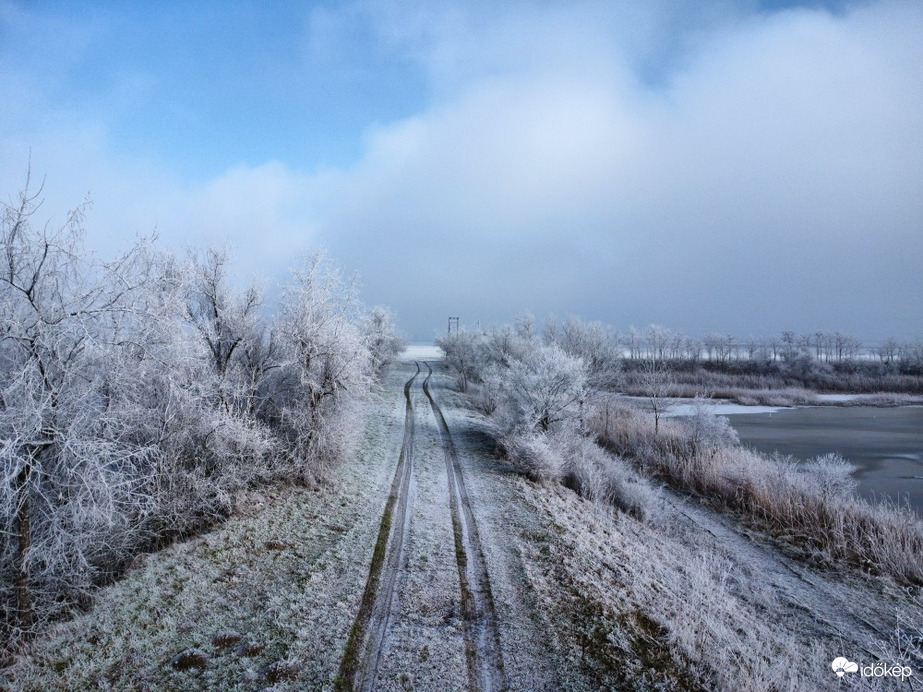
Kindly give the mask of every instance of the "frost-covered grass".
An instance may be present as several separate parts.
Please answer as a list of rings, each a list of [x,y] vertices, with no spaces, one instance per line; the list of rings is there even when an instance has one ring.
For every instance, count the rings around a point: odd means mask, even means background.
[[[150,556],[121,582],[103,591],[93,611],[56,626],[4,675],[10,685],[21,690],[117,689],[247,689],[247,681],[258,679],[264,667],[287,659],[307,603],[296,595],[306,591],[323,543],[322,536],[337,531],[322,519],[326,496],[305,489],[291,488],[251,496],[253,516],[231,519],[223,528]],[[171,665],[171,660],[186,650],[199,650],[204,660],[184,670]]]
[[[813,690],[840,689],[839,681],[828,668],[837,651],[873,652],[882,660],[919,662],[902,649],[917,630],[906,631],[907,621],[920,622],[923,610],[909,598],[902,603],[903,621],[892,619],[890,632],[883,632],[881,640],[845,627],[832,628],[824,609],[842,606],[822,592],[814,593],[774,559],[770,551],[748,550],[749,540],[712,534],[667,506],[664,521],[644,523],[625,513],[616,513],[553,486],[523,483],[523,494],[546,514],[544,530],[526,538],[536,564],[530,572],[536,590],[547,599],[557,599],[562,634],[574,642],[571,665],[580,666],[595,678],[600,689],[734,690]],[[845,602],[861,597],[862,591],[845,590],[840,597]],[[777,581],[787,574],[794,586]]]
[[[395,458],[401,439],[392,440],[392,420],[401,414],[388,398],[376,398],[365,412],[366,428],[342,464],[325,471],[326,481],[312,488],[293,486],[264,487],[239,494],[234,516],[207,533],[138,559],[122,581],[99,590],[92,610],[52,626],[0,672],[0,688],[25,691],[103,689],[124,690],[254,690],[273,685],[276,690],[317,689],[331,684],[360,595],[374,541],[375,515],[380,515],[392,452]]]
[[[860,568],[890,576],[905,584],[923,585],[923,523],[913,511],[891,504],[870,502],[856,496],[849,475],[851,467],[833,454],[802,465],[789,458],[765,455],[741,447],[725,419],[705,414],[690,421],[665,420],[657,431],[646,415],[625,407],[596,415],[589,424],[605,445],[678,489],[695,492],[715,505],[738,513],[752,524],[766,530],[829,564],[846,562]]]
[[[594,670],[601,684],[628,689],[772,689],[777,682],[782,689],[812,689],[805,676],[799,673],[803,661],[813,657],[811,642],[798,640],[756,614],[773,606],[770,594],[739,587],[745,579],[728,557],[687,542],[681,532],[672,532],[664,526],[641,522],[626,514],[610,515],[597,507],[554,489],[533,488],[534,501],[547,511],[562,539],[546,544],[549,565],[553,565],[554,580],[570,591],[570,634],[579,644],[574,653],[584,665]]]

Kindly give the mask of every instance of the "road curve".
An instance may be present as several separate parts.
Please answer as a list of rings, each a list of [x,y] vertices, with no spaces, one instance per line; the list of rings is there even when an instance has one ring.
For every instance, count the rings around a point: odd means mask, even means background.
[[[470,689],[474,692],[488,692],[507,689],[499,639],[498,624],[486,564],[457,452],[444,416],[433,396],[429,384],[433,371],[427,362],[428,373],[423,383],[423,390],[429,401],[437,426],[444,453],[449,487],[450,505],[461,592],[461,608],[464,622],[467,664]]]
[[[382,518],[368,578],[362,600],[348,640],[335,686],[337,690],[356,690],[367,692],[374,690],[378,668],[388,629],[395,607],[394,597],[404,569],[403,553],[410,526],[410,516],[407,510],[413,472],[414,413],[411,388],[421,369],[417,362],[415,374],[404,384],[405,409],[404,436],[397,466]]]

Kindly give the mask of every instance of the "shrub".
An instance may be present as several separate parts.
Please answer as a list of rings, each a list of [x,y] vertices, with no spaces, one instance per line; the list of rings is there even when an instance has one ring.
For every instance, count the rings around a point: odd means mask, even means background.
[[[543,482],[559,482],[588,500],[619,509],[641,519],[649,519],[659,515],[660,497],[649,482],[621,458],[608,453],[591,440],[573,429],[564,429],[549,433],[513,433],[501,437],[501,444],[510,460],[530,479]]]
[[[312,481],[343,448],[356,425],[346,414],[398,346],[385,311],[363,316],[354,290],[320,254],[309,260],[288,291],[281,316],[270,329],[257,315],[261,297],[255,286],[239,293],[227,285],[225,252],[192,253],[185,266],[144,239],[108,264],[94,260],[82,245],[83,206],[71,212],[62,228],[32,226],[38,198],[24,190],[15,204],[0,207],[0,243],[5,251],[0,290],[0,646],[14,643],[75,606],[87,606],[93,586],[116,577],[135,554],[201,529],[232,513],[235,494],[253,483],[279,478]]]

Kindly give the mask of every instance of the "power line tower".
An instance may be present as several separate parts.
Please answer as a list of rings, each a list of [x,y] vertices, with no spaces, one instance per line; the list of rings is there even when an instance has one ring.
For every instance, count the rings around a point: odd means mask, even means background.
[[[450,336],[452,333],[453,326],[454,324],[455,334],[457,336],[459,332],[459,317],[451,317],[451,315],[448,319],[448,328],[447,332]]]

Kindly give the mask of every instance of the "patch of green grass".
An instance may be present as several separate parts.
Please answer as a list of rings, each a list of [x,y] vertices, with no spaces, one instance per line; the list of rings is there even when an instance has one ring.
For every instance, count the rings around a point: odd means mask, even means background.
[[[393,520],[393,512],[398,496],[392,492],[387,499],[374,549],[368,577],[358,613],[351,628],[341,663],[339,672],[334,681],[334,690],[341,691],[352,690],[359,663],[360,650],[377,593],[381,572],[387,551],[387,546]]]

